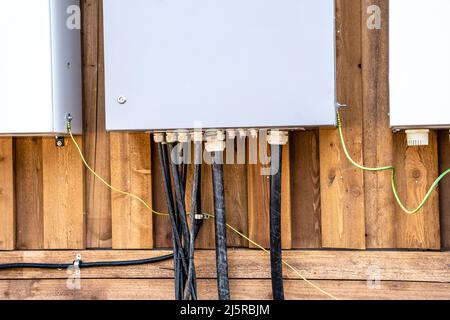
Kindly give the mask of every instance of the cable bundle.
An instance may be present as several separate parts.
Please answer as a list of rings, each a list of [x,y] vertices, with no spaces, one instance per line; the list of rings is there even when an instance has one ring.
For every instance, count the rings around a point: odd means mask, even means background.
[[[197,288],[195,272],[195,262],[194,258],[195,246],[195,240],[198,234],[200,224],[195,218],[197,212],[201,212],[201,165],[195,165],[192,198],[191,231],[189,228],[187,214],[185,204],[187,169],[187,165],[176,165],[170,156],[174,150],[174,144],[158,143],[160,155],[161,166],[163,170],[164,185],[166,197],[172,228],[174,250],[175,286],[175,296],[177,300],[197,300]],[[202,149],[200,149],[200,158]],[[195,155],[198,156],[198,150]],[[173,188],[172,185],[172,177],[173,179]]]

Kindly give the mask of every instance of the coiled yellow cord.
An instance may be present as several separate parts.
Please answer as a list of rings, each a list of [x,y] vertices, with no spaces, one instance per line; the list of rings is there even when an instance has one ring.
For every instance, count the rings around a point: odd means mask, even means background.
[[[147,202],[138,196],[129,192],[124,191],[117,188],[113,186],[109,183],[93,170],[86,160],[80,147],[75,139],[73,135],[70,120],[67,123],[67,130],[70,136],[72,141],[76,148],[80,156],[83,163],[90,172],[98,179],[110,189],[113,191],[123,195],[128,196],[138,201],[154,214],[165,217],[169,216],[168,214],[159,212],[154,210]],[[294,267],[283,259],[283,264],[293,271],[304,281],[309,285],[323,294],[334,300],[338,300],[338,298],[324,290],[319,287],[309,280],[300,272]],[[263,251],[264,252],[270,255],[270,251],[264,248],[264,247],[252,240],[232,226],[227,223],[227,228],[228,228]],[[216,217],[213,215],[208,215],[214,218]]]

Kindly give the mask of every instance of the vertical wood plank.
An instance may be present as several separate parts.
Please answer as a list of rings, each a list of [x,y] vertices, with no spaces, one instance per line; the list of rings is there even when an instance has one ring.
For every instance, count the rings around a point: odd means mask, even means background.
[[[244,234],[248,234],[248,214],[247,191],[247,179],[246,181],[247,170],[245,165],[235,164],[237,165],[224,165],[224,172],[225,200],[225,206],[227,214],[227,223],[228,223]],[[229,231],[227,235],[227,239],[229,247],[248,247],[248,242],[237,234]]]
[[[259,160],[257,164],[249,164],[247,168],[248,203],[248,214],[249,238],[266,248],[270,248],[270,223],[269,225],[270,217],[270,177],[262,175],[261,172],[263,166]],[[251,149],[250,145],[255,141],[247,143],[249,144],[248,150]],[[256,247],[250,243],[250,248],[254,248]]]
[[[338,132],[334,129],[320,129],[321,176],[322,226],[322,243],[324,247],[361,249],[365,249],[364,185],[363,173],[354,167],[347,161],[341,148]],[[347,104],[349,108],[341,111],[349,151],[356,162],[362,162],[363,134],[362,124],[363,120],[362,101],[362,75],[359,66],[362,62],[361,41],[361,1],[338,0],[336,9],[337,37],[337,83],[338,101]]]
[[[212,182],[212,167],[204,161],[201,168],[202,172],[201,193],[202,191],[202,209],[203,213],[214,214],[214,198]],[[196,241],[196,248],[201,249],[215,249],[215,232],[214,219],[204,221]],[[191,200],[194,170],[194,165],[189,165],[188,168],[186,188],[186,209],[189,213],[191,210]],[[194,146],[192,143],[191,148],[191,162],[194,163]],[[227,223],[230,222],[231,213],[226,206]],[[229,242],[232,235],[228,232],[227,236]],[[226,169],[224,169],[224,180],[226,173]],[[206,152],[204,148],[202,152]]]
[[[297,132],[292,135],[290,140],[292,172],[292,223],[292,240],[294,248],[321,248],[322,235],[321,234],[321,210],[320,187],[320,171],[319,148],[319,130],[312,130],[314,131]]]
[[[42,155],[43,150],[42,145],[42,138],[14,138],[15,162],[15,187],[16,209],[16,219],[17,223],[16,228],[16,247],[20,250],[38,250],[44,248],[43,184]]]
[[[152,143],[151,160],[152,158],[152,194],[153,208],[157,211],[167,213],[168,211],[166,197],[163,184],[163,174],[160,162],[160,156],[158,146],[154,143]],[[153,230],[154,248],[173,248],[171,225],[170,218],[153,215]]]
[[[292,249],[293,245],[292,238],[292,187],[290,153],[291,148],[289,143],[282,148],[282,177],[281,184],[282,182],[281,191],[282,192],[281,199],[281,211],[282,233],[282,246],[283,250],[288,250]]]
[[[98,0],[82,0],[83,22],[83,52],[84,104],[84,134],[83,138],[85,157],[94,170],[108,181],[110,181],[110,158],[109,135],[106,131],[105,124],[104,83],[103,40],[102,2]],[[87,248],[110,248],[112,244],[111,201],[111,195],[110,190],[89,172],[85,170],[86,177],[85,188],[85,201],[87,221]]]
[[[437,132],[431,132],[430,137],[430,145],[425,147],[407,147],[406,136],[403,132],[395,135],[395,165],[397,169],[397,182],[400,196],[407,207],[411,209],[416,207],[422,201],[431,185],[438,176],[437,141]],[[398,206],[396,210],[396,242],[398,248],[409,249],[440,249],[439,195],[436,190],[426,205],[417,215],[406,215]]]
[[[440,202],[441,224],[441,241],[443,249],[450,249],[450,177],[446,177],[441,183],[440,188]],[[443,172],[449,168],[450,168],[450,146],[449,133],[447,130],[439,131],[439,154],[440,172]]]
[[[248,215],[249,235],[251,239],[266,248],[270,248],[270,176],[262,175],[262,169],[271,165],[262,165],[260,160],[257,164],[249,164],[247,170],[248,206]],[[290,146],[287,145],[282,148],[283,155],[282,162],[282,206],[281,210],[282,220],[282,243],[283,249],[292,249],[292,212],[291,187],[290,150]],[[267,150],[270,154],[270,145]],[[251,243],[250,248],[254,247]]]
[[[14,198],[14,185],[13,162],[13,143],[11,138],[0,138],[0,250],[14,250],[15,246],[15,221]]]
[[[212,166],[203,163],[202,168],[202,208],[203,212],[208,213],[214,213],[214,198],[212,180]],[[203,225],[199,234],[196,244],[199,249],[211,249],[215,248],[215,230],[214,223],[213,219],[204,221]],[[192,166],[189,172],[189,176],[192,177]],[[227,213],[227,219],[229,216],[228,211]]]
[[[83,174],[83,166],[77,151],[75,147],[71,141],[67,141],[67,145],[63,148],[59,148],[55,146],[55,140],[52,138],[42,138],[42,145],[43,175],[43,185],[44,249],[85,249],[85,221],[83,201],[83,185],[84,181]],[[82,146],[82,139],[77,136],[77,142]]]
[[[135,194],[152,206],[151,157],[150,139],[148,134],[141,134],[113,133],[111,136],[111,169],[112,185],[117,188]],[[113,249],[145,249],[153,247],[153,232],[152,213],[138,201],[128,196],[112,192],[112,241]]]
[[[394,143],[392,130],[390,129],[389,118],[388,57],[388,0],[362,0],[362,47],[363,57],[362,64],[363,86],[364,122],[364,162],[367,167],[379,167],[391,165],[394,160],[393,147]],[[366,244],[368,248],[395,248],[395,201],[390,188],[391,182],[390,172],[364,172],[365,194]],[[370,30],[367,26],[368,15],[367,8],[372,5],[378,5],[382,10],[382,28]]]

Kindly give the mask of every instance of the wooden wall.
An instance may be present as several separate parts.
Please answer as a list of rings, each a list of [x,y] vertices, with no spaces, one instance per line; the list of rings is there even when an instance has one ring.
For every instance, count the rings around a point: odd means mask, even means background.
[[[69,142],[65,148],[56,148],[53,138],[0,138],[0,250],[61,249],[145,249],[170,247],[170,229],[166,218],[154,217],[135,201],[111,192],[84,169],[73,145]],[[283,185],[284,249],[308,248],[365,249],[428,249],[437,250],[450,247],[450,178],[444,182],[421,213],[415,216],[405,216],[395,204],[391,191],[389,173],[365,173],[353,168],[343,155],[336,129],[322,129],[293,133],[285,153]],[[402,197],[410,207],[416,206],[440,171],[450,166],[450,146],[447,131],[431,133],[431,146],[418,148],[406,147],[404,133],[393,133],[388,126],[388,0],[337,0],[337,60],[339,101],[350,106],[342,111],[346,137],[350,152],[357,161],[373,166],[395,164],[398,169],[397,179]],[[83,0],[84,137],[78,139],[83,146],[88,161],[98,173],[117,186],[138,194],[153,204],[156,210],[166,211],[157,153],[147,134],[105,133],[102,21],[101,0]],[[268,179],[259,175],[259,166],[234,165],[225,168],[227,214],[230,223],[265,246],[268,242]],[[366,25],[368,5],[381,5],[383,18],[382,30],[369,30]],[[210,170],[205,164],[203,187],[204,211],[212,211],[212,191]],[[213,221],[207,221],[197,244],[200,248],[214,248]],[[230,234],[229,245],[235,247],[249,247],[247,242]]]

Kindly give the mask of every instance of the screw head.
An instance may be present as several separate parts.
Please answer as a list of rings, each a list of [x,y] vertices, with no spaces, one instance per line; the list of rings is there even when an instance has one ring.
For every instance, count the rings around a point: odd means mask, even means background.
[[[126,103],[127,102],[127,98],[125,96],[121,95],[120,97],[119,95],[117,102],[118,100],[118,103],[122,105]]]
[[[65,138],[63,137],[57,136],[56,139],[56,143],[55,143],[58,148],[61,148],[65,146]]]

